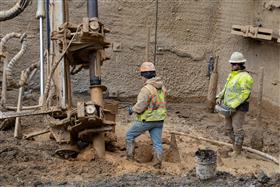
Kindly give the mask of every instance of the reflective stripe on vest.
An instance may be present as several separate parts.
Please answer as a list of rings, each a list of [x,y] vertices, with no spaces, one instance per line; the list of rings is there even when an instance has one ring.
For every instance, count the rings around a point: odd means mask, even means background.
[[[157,90],[154,86],[150,85],[146,85],[145,88],[147,88],[151,94],[149,99],[150,101],[146,109],[143,113],[137,115],[138,120],[143,121],[161,121],[165,119],[167,114],[166,104],[165,97],[165,93],[163,89],[161,89]]]

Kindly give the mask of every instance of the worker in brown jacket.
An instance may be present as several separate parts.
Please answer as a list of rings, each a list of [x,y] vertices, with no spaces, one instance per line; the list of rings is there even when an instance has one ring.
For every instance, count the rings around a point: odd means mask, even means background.
[[[140,135],[148,131],[149,131],[153,143],[154,155],[154,161],[155,159],[154,167],[159,169],[161,166],[163,154],[162,138],[162,132],[163,124],[167,114],[166,103],[165,99],[166,93],[163,83],[159,77],[156,77],[156,73],[154,64],[150,62],[145,62],[141,65],[140,69],[142,80],[144,81],[144,85],[139,94],[137,98],[137,103],[133,107],[129,107],[128,110],[129,114],[136,113],[137,115],[137,120],[133,123],[132,127],[128,131],[126,137],[127,159],[132,160],[134,159],[134,140]]]

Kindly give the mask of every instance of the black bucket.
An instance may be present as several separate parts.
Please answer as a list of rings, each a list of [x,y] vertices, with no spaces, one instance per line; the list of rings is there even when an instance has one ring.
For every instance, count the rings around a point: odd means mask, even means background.
[[[209,179],[215,177],[216,173],[217,161],[217,155],[214,150],[206,149],[204,150],[200,149],[195,153],[196,159],[196,174],[199,179],[204,180]]]

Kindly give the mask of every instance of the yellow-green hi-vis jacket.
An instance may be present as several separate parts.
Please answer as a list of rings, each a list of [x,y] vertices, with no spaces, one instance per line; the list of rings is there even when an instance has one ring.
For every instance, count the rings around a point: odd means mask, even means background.
[[[137,98],[137,103],[132,107],[133,111],[137,113],[137,120],[142,121],[152,122],[153,121],[162,121],[166,118],[167,114],[167,110],[165,97],[166,95],[166,91],[160,78],[156,77],[151,79],[147,80],[144,86],[141,90]]]
[[[250,97],[253,84],[253,79],[250,74],[247,71],[241,70],[237,71],[232,71],[229,76],[228,75],[227,81],[223,89],[217,96],[217,98],[220,98],[223,102],[223,104],[233,109],[235,109],[241,104],[248,100]]]

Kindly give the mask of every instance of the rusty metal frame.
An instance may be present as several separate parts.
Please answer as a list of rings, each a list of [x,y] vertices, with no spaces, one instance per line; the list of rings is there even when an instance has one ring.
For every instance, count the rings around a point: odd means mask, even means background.
[[[39,99],[39,105],[35,106],[22,106],[21,102],[22,100],[23,85],[20,87],[17,107],[4,104],[9,109],[17,110],[15,111],[0,112],[0,119],[17,118],[17,127],[15,131],[15,137],[21,136],[20,129],[20,117],[39,115],[43,115],[48,128],[55,140],[59,143],[74,144],[80,138],[87,136],[92,136],[94,146],[95,144],[102,148],[98,152],[104,152],[105,146],[102,147],[105,132],[114,132],[116,123],[117,104],[105,101],[103,97],[103,93],[108,88],[101,84],[101,67],[104,61],[109,59],[105,54],[105,49],[110,47],[110,43],[106,39],[105,34],[109,32],[97,18],[90,18],[86,17],[82,19],[82,23],[76,24],[69,22],[68,0],[51,0],[50,7],[52,17],[51,28],[51,46],[50,50],[47,54],[47,78],[45,82],[43,95]],[[89,73],[90,87],[90,101],[79,101],[76,106],[72,100],[71,75],[75,66],[79,66],[79,71],[83,69],[88,69]],[[3,83],[5,84],[6,76],[4,75]],[[1,58],[4,53],[0,50]],[[4,89],[2,96],[6,94]],[[28,71],[31,75],[32,78],[32,72]]]

